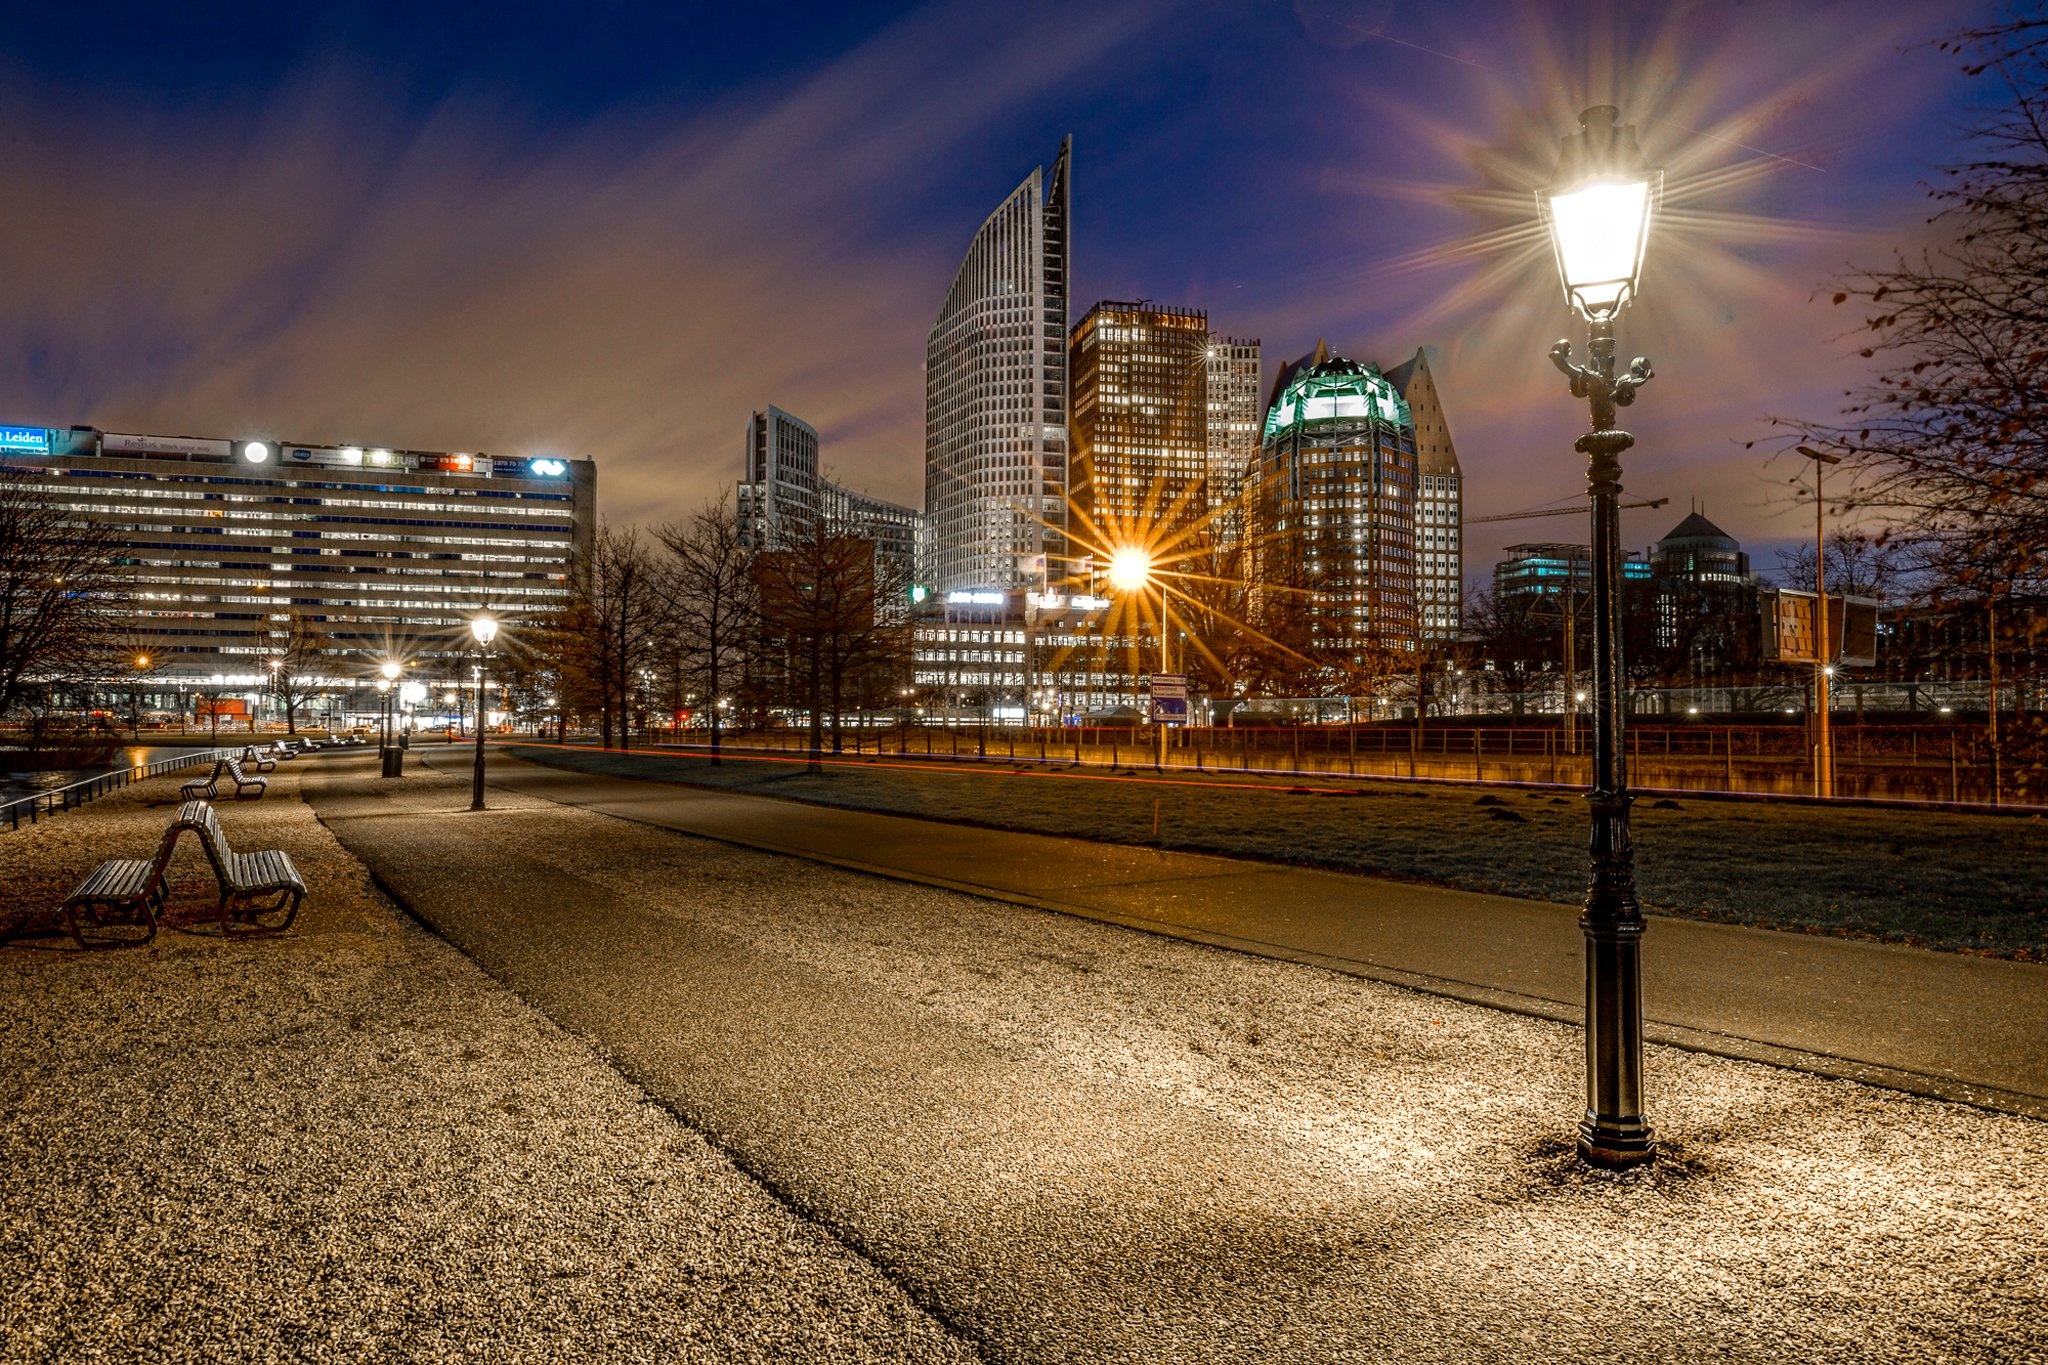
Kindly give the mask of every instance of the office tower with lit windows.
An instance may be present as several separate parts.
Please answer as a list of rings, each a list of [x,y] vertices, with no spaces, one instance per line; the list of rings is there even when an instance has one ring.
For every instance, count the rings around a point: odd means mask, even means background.
[[[914,581],[919,573],[923,518],[919,512],[845,487],[821,475],[819,434],[813,426],[772,404],[752,414],[746,430],[744,460],[746,475],[738,484],[736,517],[741,544],[752,550],[774,549],[787,535],[800,534],[821,523],[831,534],[873,541],[881,579]]]
[[[1096,304],[1074,328],[1068,347],[1073,409],[1071,424],[1073,460],[1070,472],[1075,544],[1092,546],[1099,554],[1109,542],[1167,520],[1184,524],[1200,519],[1207,512],[1209,339],[1206,316],[1202,311],[1106,301]]]
[[[819,437],[815,427],[772,405],[751,414],[746,430],[744,464],[745,476],[738,485],[736,513],[741,543],[755,549],[772,547],[789,528],[809,526],[820,516]]]
[[[1455,643],[1463,628],[1462,511],[1462,474],[1448,424],[1425,351],[1419,348],[1411,359],[1386,373],[1386,378],[1407,402],[1415,427],[1417,482],[1415,529],[1416,594],[1421,636],[1425,646]]]
[[[940,592],[1040,587],[1063,575],[1069,454],[1067,342],[1071,138],[1050,165],[1034,170],[984,222],[974,236],[927,338],[926,367],[926,513],[931,561],[927,574]]]
[[[1261,351],[1259,339],[1244,340],[1212,334],[1207,341],[1207,445],[1206,468],[1208,508],[1226,522],[1237,505],[1240,486],[1260,449],[1261,384]]]
[[[1264,423],[1260,456],[1245,490],[1250,575],[1256,590],[1296,589],[1316,647],[1333,660],[1361,660],[1373,653],[1412,654],[1418,643],[1415,558],[1416,430],[1407,402],[1376,367],[1333,356],[1321,341],[1313,354],[1282,368]]]
[[[590,460],[102,432],[98,429],[0,428],[0,468],[45,491],[78,521],[110,528],[127,615],[119,627],[123,647],[151,658],[151,691],[259,696],[269,679],[269,664],[297,624],[319,632],[328,646],[314,668],[347,689],[389,657],[423,668],[438,655],[448,673],[471,653],[468,620],[484,608],[505,619],[509,632],[569,605],[572,578],[587,561],[595,526],[596,469]]]

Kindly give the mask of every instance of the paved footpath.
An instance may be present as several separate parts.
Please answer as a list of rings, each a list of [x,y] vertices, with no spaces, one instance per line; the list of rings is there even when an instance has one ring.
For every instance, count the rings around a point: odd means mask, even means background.
[[[1583,943],[1572,907],[1308,869],[964,826],[562,769],[556,765],[597,762],[659,778],[669,767],[660,760],[530,747],[491,758],[493,782],[512,790],[700,836],[1335,969],[1577,1024],[1583,1015]],[[2048,1117],[2048,966],[1655,916],[1645,941],[1644,992],[1647,1036],[1659,1041]],[[457,767],[455,756],[429,751],[429,761]]]
[[[987,1358],[1008,1361],[1883,1361],[2040,1359],[2048,1343],[2048,1123],[1698,1052],[1652,1047],[1648,1067],[1664,1159],[1621,1178],[1580,1170],[1568,1142],[1580,1105],[1581,1042],[1569,1025],[1169,937],[696,838],[528,793],[544,791],[647,815],[689,808],[697,794],[532,769],[495,756],[489,810],[469,812],[467,778],[422,768],[381,781],[367,759],[324,764],[303,780],[317,815],[394,896],[519,995],[595,1047],[796,1213],[835,1234]],[[1122,876],[1119,851],[1041,842],[1038,892]],[[862,823],[856,862],[903,861],[919,832],[938,845],[954,831],[895,819]],[[812,808],[754,801],[750,836],[798,841]],[[1079,874],[1049,862],[1060,853],[1096,859]]]

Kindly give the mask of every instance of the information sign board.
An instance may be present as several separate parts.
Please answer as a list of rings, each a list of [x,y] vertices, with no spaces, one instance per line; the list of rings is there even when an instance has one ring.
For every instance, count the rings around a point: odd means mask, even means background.
[[[1184,674],[1150,674],[1150,722],[1156,724],[1185,724],[1188,717],[1187,680]]]

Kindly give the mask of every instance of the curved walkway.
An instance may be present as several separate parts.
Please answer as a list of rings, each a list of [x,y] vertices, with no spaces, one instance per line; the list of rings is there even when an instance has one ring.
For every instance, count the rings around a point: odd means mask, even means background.
[[[513,746],[490,757],[492,785],[721,841],[1361,975],[1477,1003],[1573,1023],[1582,1019],[1582,941],[1572,907],[1323,871],[973,827],[696,788],[661,779],[673,770],[658,760],[540,746]],[[1646,1031],[1651,1040],[2048,1118],[2048,966],[1662,917],[1653,919],[1645,944]],[[456,754],[417,754],[438,766],[455,766]]]

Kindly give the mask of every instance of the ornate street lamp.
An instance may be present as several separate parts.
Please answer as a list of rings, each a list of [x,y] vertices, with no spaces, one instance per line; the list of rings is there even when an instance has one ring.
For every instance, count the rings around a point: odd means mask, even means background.
[[[381,710],[380,763],[388,764],[389,760],[381,756],[391,747],[391,730],[393,689],[401,671],[401,665],[391,659],[381,665],[378,686],[381,696]]]
[[[498,631],[498,623],[487,613],[479,615],[470,622],[470,629],[479,649],[479,662],[477,672],[477,688],[478,706],[476,718],[476,742],[473,775],[471,811],[485,810],[484,787],[485,760],[484,756],[485,726],[485,665],[490,647]]]
[[[1573,396],[1590,400],[1591,424],[1574,448],[1587,456],[1592,513],[1594,647],[1591,875],[1580,922],[1586,945],[1586,1111],[1579,1125],[1578,1150],[1583,1161],[1607,1167],[1628,1167],[1653,1159],[1656,1146],[1643,1106],[1640,951],[1644,922],[1635,887],[1623,729],[1619,528],[1620,456],[1634,440],[1615,426],[1617,408],[1629,405],[1653,372],[1647,359],[1637,357],[1622,376],[1615,375],[1614,317],[1634,299],[1651,223],[1661,193],[1662,173],[1644,160],[1632,125],[1617,125],[1617,108],[1599,105],[1581,114],[1581,131],[1563,138],[1552,183],[1537,192],[1540,213],[1551,235],[1567,303],[1590,323],[1589,365],[1572,364],[1570,341],[1558,340],[1549,357],[1569,379]]]
[[[1136,594],[1153,585],[1154,564],[1150,553],[1142,547],[1128,546],[1113,552],[1108,570],[1108,580],[1114,589],[1125,594]],[[1163,585],[1160,592],[1160,674],[1170,674],[1172,669],[1169,651],[1171,624],[1169,600]],[[1157,742],[1155,766],[1163,772],[1168,744],[1167,723],[1154,717]]]

